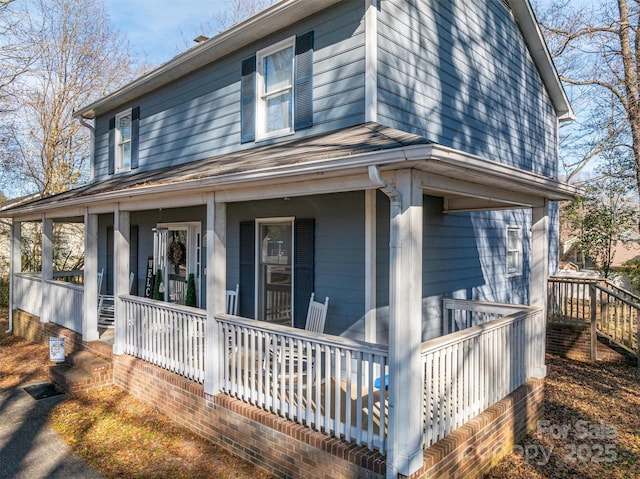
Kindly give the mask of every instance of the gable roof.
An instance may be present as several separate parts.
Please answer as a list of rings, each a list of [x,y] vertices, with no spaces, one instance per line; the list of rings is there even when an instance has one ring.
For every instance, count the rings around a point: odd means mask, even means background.
[[[264,37],[343,0],[282,0],[252,17],[201,43],[110,94],[75,112],[73,116],[92,119],[98,115],[121,106],[137,98],[227,55]],[[532,57],[545,84],[560,121],[574,118],[573,112],[550,55],[529,0],[507,0],[519,25]]]

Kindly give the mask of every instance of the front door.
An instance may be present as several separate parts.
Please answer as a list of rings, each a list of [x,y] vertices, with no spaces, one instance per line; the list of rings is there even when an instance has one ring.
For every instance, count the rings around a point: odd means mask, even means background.
[[[291,326],[293,317],[293,272],[292,267],[293,245],[293,220],[263,220],[259,222],[257,247],[258,265],[258,319],[270,322]]]
[[[166,255],[161,262],[167,269],[163,276],[167,279],[167,300],[184,305],[187,294],[187,282],[189,274],[194,273],[196,299],[196,305],[200,306],[200,285],[201,227],[199,222],[185,222],[181,223],[158,224],[157,230],[163,230],[165,237],[157,253]]]

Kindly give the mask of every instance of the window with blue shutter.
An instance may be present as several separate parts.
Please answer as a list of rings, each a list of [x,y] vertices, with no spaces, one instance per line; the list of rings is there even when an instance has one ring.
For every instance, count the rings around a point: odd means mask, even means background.
[[[108,162],[108,174],[111,174],[129,171],[138,167],[139,163],[139,132],[140,110],[139,106],[121,112],[109,120],[109,139]]]
[[[313,48],[314,36],[312,31],[297,37],[292,37],[257,52],[256,56],[244,60],[242,66],[241,91],[241,143],[260,140],[292,134],[295,130],[312,127],[313,123]]]

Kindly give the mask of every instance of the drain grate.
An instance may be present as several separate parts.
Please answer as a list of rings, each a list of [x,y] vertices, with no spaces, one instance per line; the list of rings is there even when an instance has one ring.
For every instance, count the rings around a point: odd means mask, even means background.
[[[63,394],[63,392],[57,389],[54,384],[50,383],[43,383],[30,386],[22,388],[36,400],[52,397]]]

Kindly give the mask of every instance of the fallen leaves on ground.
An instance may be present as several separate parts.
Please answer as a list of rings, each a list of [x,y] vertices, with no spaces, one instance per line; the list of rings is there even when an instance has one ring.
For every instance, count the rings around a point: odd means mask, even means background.
[[[85,396],[71,397],[54,409],[49,419],[51,425],[73,450],[107,478],[178,478],[267,479],[272,477],[253,465],[238,458],[170,421],[167,417],[113,385]],[[15,387],[36,381],[48,381],[49,347],[29,342],[19,337],[7,334],[7,310],[0,311],[0,389]]]
[[[536,432],[526,437],[487,475],[485,479],[558,479],[571,478],[600,479],[604,478],[629,479],[640,477],[640,369],[631,365],[589,364],[547,356],[548,374],[545,382],[544,405],[545,412]],[[141,478],[202,478],[209,477],[233,479],[270,477],[259,469],[179,427],[157,411],[115,387],[109,387],[85,397],[70,398],[55,409],[50,422],[72,448],[108,478],[136,477]],[[6,311],[0,311],[0,389],[48,378],[49,354],[48,348],[5,333],[7,326]]]
[[[589,479],[630,479],[640,477],[640,369],[629,364],[584,363],[547,355],[548,376],[545,381],[543,419],[539,421],[536,431],[526,437],[487,475],[485,479],[558,479],[562,478]]]

